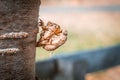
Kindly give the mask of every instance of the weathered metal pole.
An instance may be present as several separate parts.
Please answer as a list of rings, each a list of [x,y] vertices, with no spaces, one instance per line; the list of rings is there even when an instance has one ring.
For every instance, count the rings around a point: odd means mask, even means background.
[[[38,20],[38,16],[39,10],[40,0],[0,0],[0,80],[35,80],[35,52],[36,50],[35,46],[36,42],[36,38],[37,32],[36,34]]]

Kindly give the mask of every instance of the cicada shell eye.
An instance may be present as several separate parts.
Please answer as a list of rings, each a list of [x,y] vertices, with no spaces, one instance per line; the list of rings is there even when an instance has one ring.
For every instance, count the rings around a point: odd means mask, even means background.
[[[66,38],[68,34],[67,30],[63,29],[62,32],[64,36],[65,34]]]

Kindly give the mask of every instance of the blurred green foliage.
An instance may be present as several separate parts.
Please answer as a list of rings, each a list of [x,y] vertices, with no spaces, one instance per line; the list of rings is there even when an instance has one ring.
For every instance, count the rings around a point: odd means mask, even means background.
[[[36,51],[36,61],[39,60],[41,60],[49,58],[54,55],[62,53],[69,54],[69,52],[72,52],[82,50],[97,48],[101,48],[107,46],[114,45],[120,43],[120,36],[119,38],[116,34],[111,36],[112,35],[107,34],[107,35],[104,34],[102,38],[103,39],[97,38],[97,36],[93,33],[88,33],[90,32],[83,34],[79,34],[75,32],[69,31],[68,35],[68,39],[66,43],[62,46],[57,49],[58,50],[52,51],[47,51],[42,48],[38,47]],[[39,40],[39,36],[38,34],[38,38]]]

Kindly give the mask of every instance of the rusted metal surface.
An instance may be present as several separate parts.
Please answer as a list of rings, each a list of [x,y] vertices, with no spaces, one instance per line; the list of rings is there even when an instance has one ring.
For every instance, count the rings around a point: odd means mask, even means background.
[[[0,0],[0,35],[4,33],[16,32],[17,33],[22,32],[20,31],[27,32],[29,35],[27,37],[18,39],[9,39],[11,38],[0,40],[0,49],[11,48],[18,48],[19,50],[19,52],[18,52],[13,55],[0,55],[0,80],[35,80],[35,64],[34,66],[35,60],[35,52],[36,48],[35,47],[36,39],[36,35],[35,30],[37,29],[38,17],[38,12],[39,8],[40,0],[5,0]]]

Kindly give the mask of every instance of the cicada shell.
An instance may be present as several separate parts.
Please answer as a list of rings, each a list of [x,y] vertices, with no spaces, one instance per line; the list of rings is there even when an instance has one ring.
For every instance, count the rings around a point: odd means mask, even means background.
[[[0,34],[0,39],[14,39],[27,38],[28,37],[28,33],[26,32],[12,32],[8,33],[5,33],[1,35]]]
[[[39,47],[43,47],[44,49],[48,51],[52,51],[56,49],[65,43],[67,39],[67,31],[63,29],[61,29],[61,27],[57,24],[52,22],[48,22],[46,26],[44,25],[42,24],[44,24],[42,20],[39,21],[41,21],[40,24],[42,26],[39,26],[43,29],[42,30],[40,34],[40,38],[38,42],[37,43],[38,48]]]
[[[0,49],[0,54],[12,54],[16,53],[20,51],[18,48],[7,48],[5,49]]]

